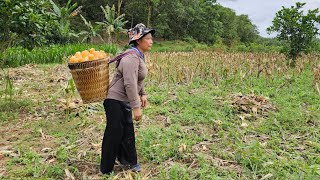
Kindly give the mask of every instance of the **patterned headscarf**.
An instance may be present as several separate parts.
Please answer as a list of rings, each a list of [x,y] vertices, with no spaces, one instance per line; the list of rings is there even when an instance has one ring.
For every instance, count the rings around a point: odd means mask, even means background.
[[[153,35],[155,34],[155,30],[153,29],[147,28],[144,24],[140,23],[135,26],[135,27],[128,30],[129,44],[133,43],[134,41],[139,39],[143,37],[145,35],[149,33],[151,33]]]

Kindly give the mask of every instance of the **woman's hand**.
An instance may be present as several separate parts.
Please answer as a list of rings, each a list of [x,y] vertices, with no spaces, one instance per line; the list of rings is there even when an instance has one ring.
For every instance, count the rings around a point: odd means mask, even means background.
[[[140,121],[142,117],[142,113],[140,108],[133,108],[133,117],[134,115],[133,119],[137,121]]]
[[[142,95],[140,98],[141,102],[141,107],[146,107],[148,104],[147,96],[146,95]]]

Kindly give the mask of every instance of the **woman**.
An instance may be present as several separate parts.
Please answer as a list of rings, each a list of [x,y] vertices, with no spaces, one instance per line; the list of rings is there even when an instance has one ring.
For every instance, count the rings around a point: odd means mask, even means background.
[[[107,97],[104,103],[104,107],[107,119],[107,124],[103,139],[102,145],[101,162],[100,169],[103,174],[110,174],[112,171],[117,157],[120,164],[136,172],[140,172],[141,168],[137,161],[137,156],[135,144],[134,128],[132,118],[132,110],[133,112],[133,119],[139,121],[142,116],[141,108],[146,106],[148,102],[147,100],[147,96],[144,90],[144,85],[143,81],[147,74],[147,70],[143,54],[151,49],[153,42],[152,36],[154,35],[155,30],[147,28],[141,23],[129,30],[129,45],[132,43],[133,47],[125,52],[125,56],[120,60],[117,61],[117,70],[111,83],[109,88]]]

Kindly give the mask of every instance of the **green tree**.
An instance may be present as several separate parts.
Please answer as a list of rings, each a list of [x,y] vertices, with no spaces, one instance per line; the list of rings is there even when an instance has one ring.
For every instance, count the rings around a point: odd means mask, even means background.
[[[269,33],[278,32],[277,39],[286,41],[288,45],[285,50],[287,57],[291,59],[291,65],[294,66],[297,58],[301,52],[307,52],[312,42],[319,33],[317,26],[320,22],[319,9],[309,10],[305,15],[302,9],[305,3],[301,3],[297,2],[295,8],[293,5],[289,8],[282,7],[282,9],[276,13],[276,16],[273,21],[273,25],[267,29]]]
[[[100,25],[101,25],[103,30],[107,33],[108,37],[108,42],[110,43],[114,40],[116,35],[120,33],[127,32],[125,31],[127,30],[123,29],[124,25],[129,21],[125,21],[124,18],[125,15],[123,14],[117,17],[116,16],[115,6],[114,5],[111,7],[107,5],[106,7],[101,6],[102,11],[104,12],[104,17],[106,18],[102,21],[104,22],[95,22]]]
[[[258,37],[258,33],[257,28],[250,20],[248,16],[249,15],[241,15],[237,17],[237,32],[238,36],[240,39],[240,41],[246,44],[254,42]]]
[[[161,0],[152,8],[153,10],[151,23],[157,31],[156,37],[161,37],[167,39],[175,39],[190,38],[188,37],[195,38],[192,34],[192,29],[196,27],[200,22],[194,22],[196,18],[195,15],[197,14],[196,9],[199,3],[199,0],[184,0],[186,1],[179,0],[175,1],[167,0]],[[144,20],[147,22],[147,19]]]
[[[153,12],[153,9],[157,7],[160,1],[161,0],[147,0],[148,13],[147,20],[147,27],[151,27],[152,26],[151,24],[151,20]]]
[[[127,20],[131,23],[126,26],[127,30],[128,29],[139,23],[143,23],[146,24],[147,20],[147,6],[141,1],[145,1],[143,0],[136,0],[134,1],[128,1],[123,3],[123,10],[122,12],[127,15],[126,16]]]
[[[71,0],[68,0],[67,4],[66,5],[61,7],[51,0],[48,1],[52,4],[54,14],[57,18],[59,22],[59,25],[58,30],[54,35],[53,40],[54,38],[56,42],[61,43],[67,43],[73,38],[78,36],[71,28],[70,22],[71,18],[72,18],[78,14],[81,9],[81,5],[79,8],[77,3],[71,4]]]
[[[117,0],[117,16],[120,16],[121,14],[121,8],[123,1],[124,0]]]
[[[219,14],[217,13],[217,9],[218,7],[214,5],[212,1],[206,1],[202,0],[204,1],[197,2],[198,5],[193,6],[188,13],[192,13],[191,23],[190,21],[191,26],[188,31],[188,34],[194,38],[195,40],[209,44],[211,44],[215,43],[217,39],[221,36],[222,32],[222,23],[218,20]]]
[[[224,42],[227,46],[231,47],[233,43],[237,37],[237,17],[234,11],[230,9],[219,5],[217,9],[217,13],[219,14],[219,21],[222,22],[222,33],[221,37],[222,37]]]
[[[81,14],[80,16],[82,19],[87,29],[88,30],[84,30],[79,33],[79,35],[83,35],[84,36],[82,40],[82,42],[93,43],[93,39],[96,37],[97,37],[101,40],[104,41],[100,34],[99,33],[100,29],[101,31],[101,25],[99,25],[93,26],[90,21],[87,21]]]
[[[52,35],[57,26],[55,17],[52,13],[48,13],[51,6],[48,1],[42,0],[35,0],[31,1],[17,0],[13,1],[7,0],[0,0],[0,38],[2,42],[10,41],[11,44],[20,45],[27,48],[31,49],[36,46],[44,45],[50,43],[50,41],[48,37]],[[14,37],[14,39],[11,38]]]
[[[99,1],[87,0],[78,0],[79,4],[83,5],[82,14],[88,20],[92,22],[101,22],[106,20],[104,13],[96,8],[102,5],[104,8],[107,4],[110,8],[114,3],[115,7],[115,13],[114,17],[119,17],[122,13],[126,15],[123,20],[127,20],[131,23],[126,23],[123,27],[128,29],[139,23],[143,23],[147,26],[157,29],[156,37],[172,40],[186,39],[191,40],[193,39],[200,42],[211,44],[222,41],[230,46],[235,42],[239,41],[247,43],[252,42],[257,34],[255,27],[247,17],[248,16],[238,16],[230,9],[217,4],[215,0],[139,0],[132,1],[124,0],[103,0]],[[71,21],[75,24],[81,29],[82,25],[75,21]],[[104,25],[105,33],[107,26]],[[113,40],[115,34],[111,36]],[[55,0],[61,2],[63,0]]]

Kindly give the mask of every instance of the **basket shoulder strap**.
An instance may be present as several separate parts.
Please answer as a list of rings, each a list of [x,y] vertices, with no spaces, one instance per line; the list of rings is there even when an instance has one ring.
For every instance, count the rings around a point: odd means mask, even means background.
[[[135,54],[139,56],[141,56],[134,50],[129,50],[127,51],[122,53],[117,56],[109,61],[108,64],[118,61],[119,61],[124,57],[130,54]]]

